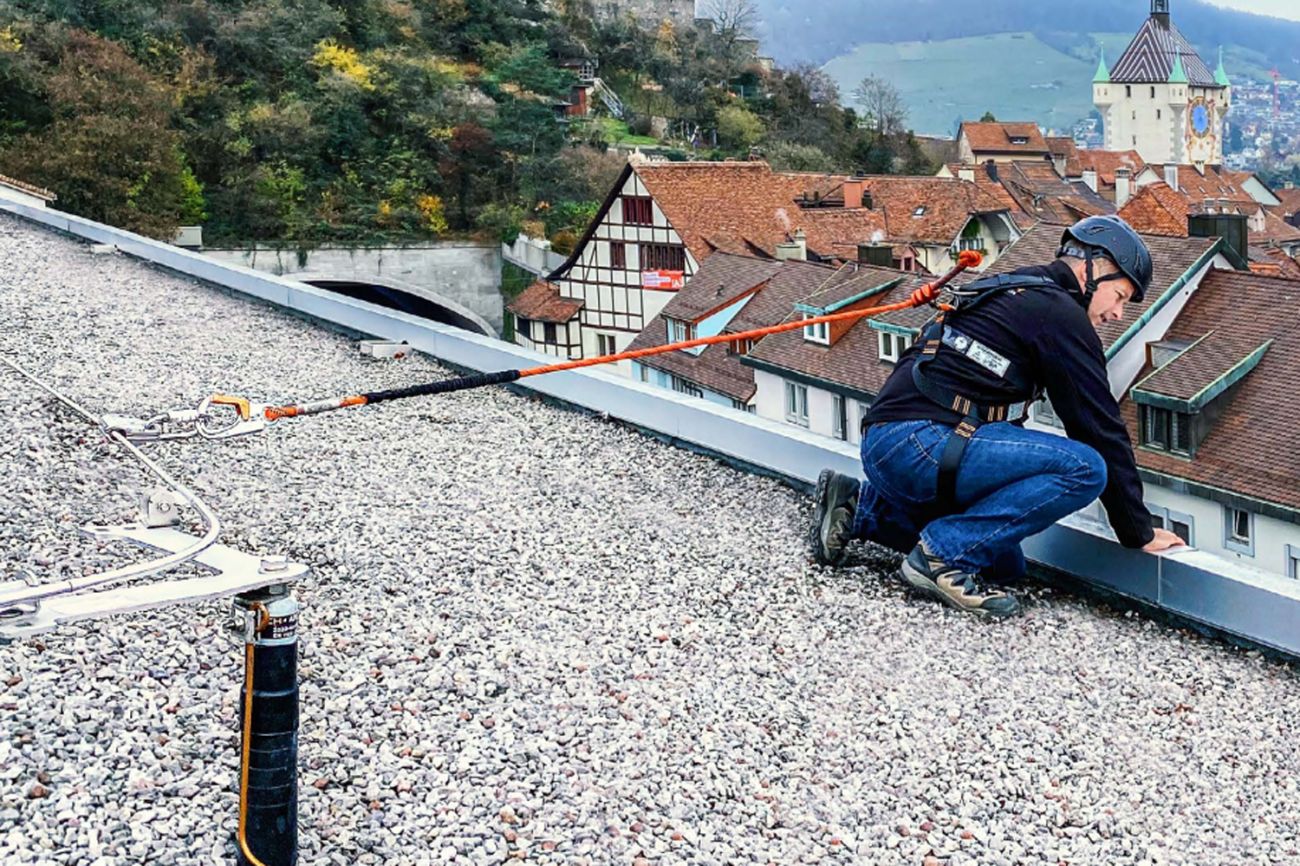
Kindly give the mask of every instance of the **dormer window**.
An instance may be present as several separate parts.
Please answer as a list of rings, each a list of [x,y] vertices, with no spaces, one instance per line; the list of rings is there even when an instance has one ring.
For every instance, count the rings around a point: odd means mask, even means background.
[[[678,343],[696,339],[696,324],[670,318],[665,321],[667,321],[667,338],[669,343]]]
[[[914,209],[913,213],[913,217],[921,217],[925,215],[927,211],[927,207],[925,205],[921,205]]]
[[[727,350],[728,354],[742,356],[747,355],[752,351],[754,343],[753,339],[738,339],[727,344]]]
[[[1141,408],[1141,437],[1142,445],[1149,448],[1184,455],[1190,455],[1191,447],[1191,427],[1189,415],[1144,404]]]
[[[881,331],[879,335],[879,354],[880,360],[892,363],[896,363],[904,352],[913,345],[913,340],[911,336]]]
[[[806,341],[828,346],[830,345],[829,332],[829,325],[825,321],[811,325],[806,325],[803,330],[804,339]],[[815,318],[813,314],[804,314],[804,320]]]
[[[1011,136],[1010,140],[1012,145],[1026,145],[1030,142],[1027,136]]]

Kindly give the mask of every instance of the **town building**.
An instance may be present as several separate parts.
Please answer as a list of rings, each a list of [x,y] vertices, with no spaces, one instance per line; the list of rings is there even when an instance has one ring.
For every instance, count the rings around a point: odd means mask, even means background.
[[[1015,160],[1051,160],[1054,155],[1037,123],[1031,122],[967,122],[961,124],[957,140],[958,160],[965,164],[977,164],[989,161],[1004,162]]]
[[[1103,117],[1106,150],[1134,149],[1150,163],[1222,164],[1224,152],[1224,121],[1231,107],[1232,90],[1220,56],[1218,68],[1212,72],[1171,20],[1170,0],[1152,0],[1150,15],[1112,69],[1108,68],[1103,54],[1093,84],[1093,102]]]
[[[658,318],[650,322],[627,348],[632,351],[693,339],[745,332],[778,324],[785,319],[793,305],[839,277],[845,269],[795,258],[782,260],[717,253],[708,258],[690,282],[670,300]],[[752,349],[754,340],[738,341],[673,352],[632,361],[632,378],[744,411],[754,411],[753,398],[756,391],[754,370],[740,362]]]
[[[988,161],[980,165],[954,164],[942,167],[938,176],[955,178],[973,183],[1007,207],[1019,227],[1025,230],[1039,222],[1068,223],[1090,216],[1113,213],[1116,208],[1081,179],[1071,181],[1058,173],[1058,162],[1043,160],[1014,160],[1007,162]],[[1058,161],[1064,166],[1077,161],[1077,156]]]
[[[970,183],[941,178],[865,177],[772,171],[765,162],[629,162],[567,261],[506,308],[513,316],[530,319],[529,311],[570,311],[571,318],[542,334],[560,339],[576,326],[578,336],[563,345],[569,358],[583,358],[623,351],[663,310],[675,294],[687,285],[710,255],[722,252],[773,259],[794,258],[833,263],[856,260],[860,243],[889,243],[894,255],[884,264],[931,273],[947,272],[962,249],[981,249],[991,263],[1020,233],[1005,206]],[[519,343],[535,347],[522,330],[517,329]],[[630,375],[632,365],[624,363],[621,370]],[[544,351],[557,354],[543,341]]]

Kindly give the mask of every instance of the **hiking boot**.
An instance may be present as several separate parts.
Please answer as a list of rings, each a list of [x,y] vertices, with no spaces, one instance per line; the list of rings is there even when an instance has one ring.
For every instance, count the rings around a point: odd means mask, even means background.
[[[1016,598],[1000,589],[988,586],[979,576],[948,565],[925,550],[923,544],[918,543],[902,564],[900,571],[902,578],[914,589],[942,601],[957,610],[988,618],[1005,618],[1021,613],[1021,605]]]
[[[809,535],[812,555],[818,563],[828,566],[838,565],[843,559],[847,545],[851,538],[859,488],[859,481],[826,468],[819,476],[815,494],[815,509]]]

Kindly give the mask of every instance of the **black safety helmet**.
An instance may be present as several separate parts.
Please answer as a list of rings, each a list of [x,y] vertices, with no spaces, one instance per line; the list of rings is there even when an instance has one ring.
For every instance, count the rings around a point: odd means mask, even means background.
[[[1065,254],[1065,246],[1072,241],[1083,247],[1089,254],[1087,258],[1088,272],[1084,295],[1091,296],[1101,282],[1118,278],[1118,274],[1094,279],[1092,272],[1092,253],[1096,250],[1112,261],[1133,284],[1136,289],[1131,300],[1135,303],[1141,302],[1150,286],[1153,275],[1153,262],[1149,249],[1135,230],[1119,216],[1101,215],[1083,219],[1065,230],[1058,256]]]

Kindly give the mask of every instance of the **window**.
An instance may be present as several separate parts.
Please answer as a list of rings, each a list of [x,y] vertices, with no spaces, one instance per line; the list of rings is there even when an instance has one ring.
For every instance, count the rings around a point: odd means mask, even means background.
[[[662,270],[685,271],[685,251],[683,247],[665,244],[641,244],[640,249],[640,267],[642,271]]]
[[[1300,579],[1300,547],[1292,545],[1287,545],[1285,550],[1286,560],[1286,572],[1287,576],[1293,579]]]
[[[835,393],[832,397],[832,425],[833,437],[843,441],[848,441],[848,423],[846,398]]]
[[[756,406],[750,404],[742,400],[733,398],[731,402],[734,409],[744,412],[752,414],[756,412]]]
[[[926,206],[922,205],[917,207],[913,212],[913,217],[921,217],[925,215],[927,210]]]
[[[617,353],[614,335],[609,335],[597,334],[597,351],[600,356],[612,355]]]
[[[622,199],[623,205],[623,222],[630,224],[649,225],[653,224],[653,211],[651,199],[647,197],[637,197],[627,196]]]
[[[1224,547],[1228,550],[1248,555],[1254,556],[1253,527],[1253,514],[1246,510],[1225,505],[1224,514],[1225,526]]]
[[[1158,108],[1156,112],[1157,116],[1157,120],[1163,119],[1162,118],[1162,110]]]
[[[982,251],[984,248],[984,240],[980,237],[976,236],[971,238],[961,238],[953,248],[954,255],[962,251],[971,250]]]
[[[650,383],[650,368],[649,368],[643,364],[638,364],[640,381],[644,383]]]
[[[1132,98],[1132,90],[1131,85],[1126,85],[1125,89],[1127,98]]]
[[[554,345],[558,342],[557,337],[557,327],[555,323],[544,323],[544,342],[548,345]]]
[[[1158,506],[1147,504],[1148,511],[1152,514],[1152,528],[1161,528],[1172,532],[1190,546],[1194,546],[1194,518],[1190,515]]]
[[[1184,414],[1150,406],[1142,406],[1142,444],[1147,447],[1186,455],[1190,453],[1190,417]]]
[[[617,269],[626,269],[626,245],[622,242],[611,242],[610,247],[610,257],[611,267]]]
[[[674,375],[671,378],[671,386],[674,391],[690,396],[700,398],[704,396],[703,391],[693,383],[687,380]]]
[[[803,330],[804,339],[807,341],[829,346],[830,342],[829,337],[829,324],[825,322],[821,322],[816,324],[805,326]],[[805,320],[815,317],[811,314],[804,314]]]
[[[729,355],[747,355],[752,351],[754,343],[753,339],[743,339],[732,341],[728,345],[727,351]]]
[[[1154,99],[1156,98],[1156,90],[1155,86],[1151,86],[1150,90],[1151,98]]]
[[[1011,144],[1016,145],[1026,145],[1030,142],[1027,136],[1011,136]]]
[[[532,341],[532,321],[526,318],[516,316],[515,325],[516,334],[520,335]]]
[[[902,355],[912,344],[912,337],[883,331],[879,335],[880,360],[891,362],[897,362]]]
[[[787,381],[785,385],[786,399],[786,421],[804,427],[809,427],[808,402],[808,394],[807,387],[799,384]]]
[[[667,319],[667,338],[669,343],[677,343],[695,339],[696,332],[696,328],[695,324],[675,319]]]

